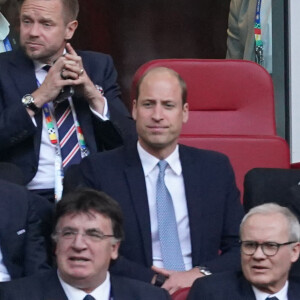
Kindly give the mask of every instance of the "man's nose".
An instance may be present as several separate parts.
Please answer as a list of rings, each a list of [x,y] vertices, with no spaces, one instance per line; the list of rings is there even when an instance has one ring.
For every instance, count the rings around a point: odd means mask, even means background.
[[[80,233],[77,233],[72,243],[73,248],[79,249],[81,250],[85,248],[86,248],[86,241],[84,235]]]
[[[263,259],[267,257],[264,253],[262,247],[262,245],[258,245],[257,249],[256,250],[253,255],[253,258],[258,259]]]
[[[161,120],[163,117],[163,113],[162,106],[159,104],[157,104],[153,109],[153,111],[152,118],[156,120]]]
[[[40,25],[37,23],[33,23],[30,28],[30,32],[29,30],[31,36],[38,36],[40,33]]]

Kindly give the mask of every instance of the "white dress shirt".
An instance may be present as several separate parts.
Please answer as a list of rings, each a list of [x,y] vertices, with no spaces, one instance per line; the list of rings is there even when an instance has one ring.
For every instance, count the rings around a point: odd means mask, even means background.
[[[105,281],[99,286],[89,294],[95,298],[95,300],[109,300],[110,298],[111,285],[110,280],[110,275],[108,271],[107,274]],[[87,294],[87,293],[80,289],[74,287],[65,282],[60,276],[59,271],[58,272],[58,277],[64,291],[66,295],[69,300],[83,300],[83,299]]]
[[[56,154],[55,149],[55,145],[52,144],[49,137],[47,126],[44,113],[42,113],[43,117],[43,124],[39,157],[38,169],[36,174],[32,181],[28,183],[27,188],[31,190],[36,189],[53,189],[55,185],[55,160]],[[38,62],[34,62],[35,66],[35,72],[37,80],[38,85],[42,84],[44,80],[47,75],[47,71],[42,68],[46,65]],[[109,120],[109,115],[107,101],[104,96],[105,103],[103,116],[91,109],[92,113],[104,121]],[[53,107],[52,102],[48,103],[50,110],[53,111]],[[74,111],[72,100],[72,99],[69,100],[72,110]],[[33,116],[33,121],[35,125],[37,125]],[[56,127],[55,121],[53,126]]]
[[[254,292],[256,299],[257,300],[264,300],[268,297],[277,297],[278,299],[279,300],[288,300],[288,295],[287,297],[288,289],[288,281],[287,281],[282,289],[278,292],[274,294],[271,294],[265,293],[257,289],[256,287],[252,286],[252,288]]]
[[[9,28],[10,24],[9,23],[0,11],[0,53],[2,52],[6,52],[6,51],[3,40],[8,36],[10,30]]]
[[[262,0],[261,7],[261,20],[262,36],[263,48],[264,62],[264,66],[271,75],[272,71],[272,1],[270,0]]]
[[[180,244],[186,271],[192,269],[191,246],[191,242],[189,225],[189,221],[185,191],[184,181],[182,173],[182,169],[179,156],[178,145],[173,153],[165,159],[168,163],[165,173],[165,183],[171,195],[174,207]],[[159,172],[159,168],[157,165],[159,159],[153,156],[144,150],[138,142],[137,148],[141,161],[145,177],[150,215],[152,242],[153,265],[159,267],[164,267],[163,264],[159,238],[158,233],[158,227],[156,203],[156,184]]]
[[[6,267],[3,262],[3,256],[1,251],[1,247],[0,248],[0,282],[9,281],[10,281],[11,278]],[[1,246],[1,241],[0,240],[0,244]]]

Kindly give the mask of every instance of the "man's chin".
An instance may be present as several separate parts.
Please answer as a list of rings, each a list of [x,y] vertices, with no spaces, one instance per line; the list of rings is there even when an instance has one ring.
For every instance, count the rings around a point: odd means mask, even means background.
[[[40,60],[41,58],[41,54],[36,52],[30,51],[26,49],[25,52],[28,57],[33,60]]]

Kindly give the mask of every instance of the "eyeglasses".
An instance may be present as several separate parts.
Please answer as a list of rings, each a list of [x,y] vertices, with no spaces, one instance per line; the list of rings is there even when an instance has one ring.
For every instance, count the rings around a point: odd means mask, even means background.
[[[86,241],[95,242],[99,242],[105,239],[110,237],[114,237],[114,235],[106,235],[99,231],[94,229],[88,230],[83,233],[79,233],[79,232],[75,230],[71,230],[67,229],[69,230],[56,231],[55,235],[59,235],[63,240],[73,240],[80,234]]]
[[[289,245],[290,244],[298,242],[296,241],[292,241],[284,243],[268,242],[260,243],[253,241],[240,241],[241,245],[241,249],[242,253],[249,256],[254,254],[259,246],[260,246],[263,252],[266,256],[272,256],[276,255],[278,251],[281,246]]]

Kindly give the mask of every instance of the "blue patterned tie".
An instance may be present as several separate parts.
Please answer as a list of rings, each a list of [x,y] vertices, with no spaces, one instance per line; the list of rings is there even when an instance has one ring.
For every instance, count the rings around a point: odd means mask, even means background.
[[[266,300],[280,300],[276,297],[267,297]]]
[[[90,295],[86,295],[83,299],[84,300],[95,300],[95,298],[94,297]]]
[[[159,237],[164,267],[169,270],[184,271],[185,269],[183,258],[181,251],[176,220],[174,208],[171,196],[165,184],[164,178],[165,174],[165,170],[168,164],[166,161],[162,160],[158,163],[159,169],[159,173],[157,181],[156,192],[157,212]]]
[[[58,131],[59,141],[61,152],[63,169],[65,170],[67,167],[73,164],[78,164],[81,160],[81,153],[77,135],[76,127],[73,116],[72,112],[71,107],[68,100],[66,100],[56,105],[55,110],[55,114],[57,125]]]

